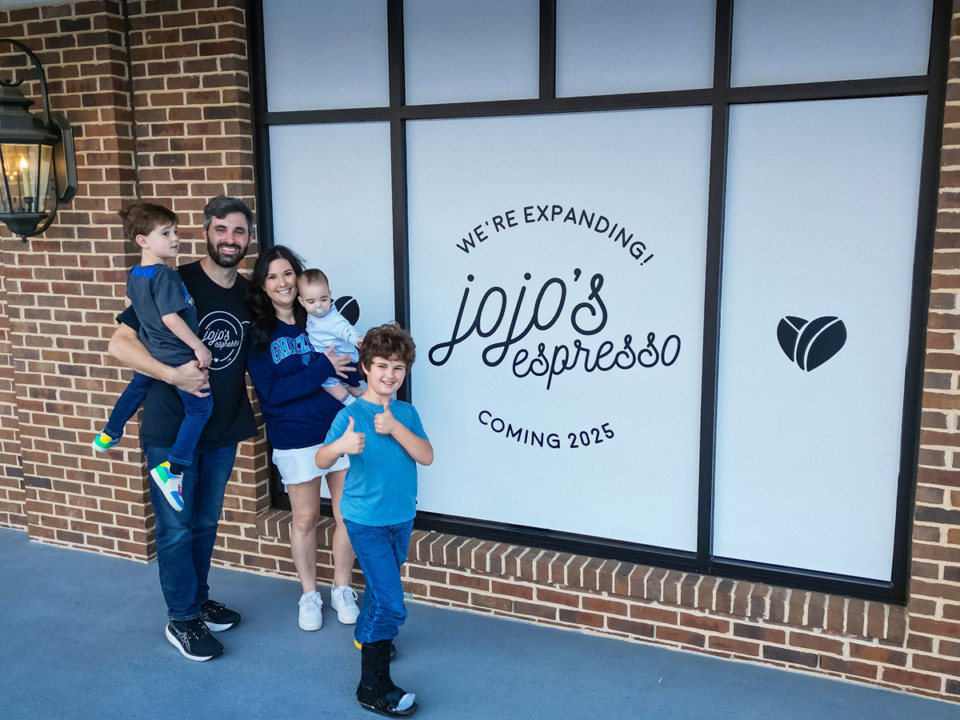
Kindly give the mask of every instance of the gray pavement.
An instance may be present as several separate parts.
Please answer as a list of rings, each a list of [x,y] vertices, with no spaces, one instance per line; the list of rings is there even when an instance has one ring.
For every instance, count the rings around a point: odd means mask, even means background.
[[[145,564],[30,542],[25,532],[0,528],[0,720],[150,718],[373,718],[353,698],[359,672],[359,653],[352,646],[352,628],[340,625],[326,603],[324,628],[309,634],[297,628],[298,582],[215,568],[211,574],[212,596],[244,614],[240,626],[218,635],[227,652],[206,664],[186,661],[164,637],[165,616],[155,563]],[[400,657],[391,668],[395,681],[418,694],[420,720],[604,718],[816,720],[889,719],[960,720],[960,705],[819,677],[409,602],[409,617],[398,639]]]

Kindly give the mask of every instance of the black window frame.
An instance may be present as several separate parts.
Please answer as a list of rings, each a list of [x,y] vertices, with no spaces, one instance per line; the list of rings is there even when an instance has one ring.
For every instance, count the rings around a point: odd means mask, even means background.
[[[417,513],[416,528],[722,577],[899,604],[907,603],[910,571],[910,543],[919,455],[923,366],[937,207],[942,126],[945,102],[952,4],[949,0],[934,0],[929,61],[925,75],[744,87],[730,86],[734,0],[717,0],[713,84],[710,88],[685,90],[557,98],[556,93],[556,0],[540,0],[539,97],[530,99],[419,105],[405,104],[403,0],[386,0],[389,68],[389,105],[385,107],[268,112],[263,31],[263,0],[247,0],[248,33],[253,107],[255,172],[259,239],[262,247],[273,246],[269,128],[276,125],[377,122],[390,122],[396,316],[409,328],[410,306],[405,125],[408,120],[557,114],[576,112],[694,106],[712,107],[701,391],[700,453],[697,544],[695,553],[537,528],[424,512]],[[738,104],[899,96],[926,95],[926,105],[904,394],[892,572],[890,582],[724,558],[713,554],[716,427],[723,236],[729,109]],[[289,502],[271,462],[271,498],[274,506],[289,509]],[[409,398],[411,376],[400,397]],[[329,501],[324,501],[323,513],[330,514]]]

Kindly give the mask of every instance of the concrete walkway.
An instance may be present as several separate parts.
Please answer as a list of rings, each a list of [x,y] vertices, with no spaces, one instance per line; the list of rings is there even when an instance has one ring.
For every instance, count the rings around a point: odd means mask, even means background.
[[[226,654],[205,664],[186,661],[164,637],[165,614],[155,566],[29,542],[24,531],[0,530],[0,716],[4,720],[183,718],[373,718],[359,707],[353,695],[359,675],[359,653],[352,646],[352,628],[340,625],[327,604],[323,630],[308,634],[297,627],[297,582],[214,568],[211,574],[212,596],[244,614],[241,625],[218,635]],[[834,680],[412,603],[398,642],[400,657],[392,668],[395,681],[418,694],[420,719],[481,720],[587,718],[811,720],[889,719],[960,720],[959,705]]]

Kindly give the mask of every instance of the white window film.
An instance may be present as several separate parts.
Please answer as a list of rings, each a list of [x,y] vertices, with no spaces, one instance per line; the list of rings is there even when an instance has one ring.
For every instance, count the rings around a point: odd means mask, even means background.
[[[386,0],[263,0],[263,14],[268,110],[272,112],[306,110],[374,107],[387,106],[389,101]]]
[[[922,97],[887,98],[742,106],[731,108],[718,391],[714,553],[724,557],[881,580],[891,580],[905,372],[925,101]]]
[[[700,388],[710,123],[707,107],[525,117],[408,122],[411,328],[418,347],[414,399],[438,453],[434,464],[421,471],[419,506],[422,510],[692,551],[696,548]]]
[[[703,88],[712,86],[716,1],[710,0],[558,0],[557,7],[557,93],[561,97]]]
[[[331,293],[336,300],[354,299],[351,310],[343,313],[362,331],[395,319],[389,130],[388,123],[362,123],[288,126],[270,128],[272,194],[275,243],[290,246],[304,258],[308,267],[319,267],[329,276]]]
[[[735,0],[731,82],[733,86],[745,86],[845,80],[927,74],[933,0],[803,0]]]
[[[404,0],[406,102],[411,105],[424,104],[537,98],[539,91],[539,1],[533,0]]]

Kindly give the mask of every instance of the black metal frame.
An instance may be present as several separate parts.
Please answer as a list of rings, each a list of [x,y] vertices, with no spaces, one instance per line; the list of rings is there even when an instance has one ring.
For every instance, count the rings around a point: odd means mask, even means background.
[[[927,75],[918,76],[751,87],[730,87],[730,77],[734,0],[717,0],[713,87],[705,89],[581,97],[556,98],[556,0],[540,0],[539,97],[532,99],[409,106],[405,104],[403,29],[403,0],[388,0],[389,107],[283,112],[267,111],[262,23],[262,0],[248,0],[248,25],[254,105],[255,149],[260,240],[265,247],[272,244],[271,182],[269,160],[269,127],[275,125],[386,121],[390,122],[396,314],[409,327],[410,301],[407,222],[406,120],[542,114],[700,105],[712,107],[707,253],[704,313],[697,552],[687,552],[536,528],[419,512],[416,527],[468,536],[720,576],[901,604],[907,601],[910,558],[910,540],[919,448],[924,343],[937,202],[940,148],[946,84],[952,6],[950,0],[934,0],[930,58]],[[888,582],[715,557],[712,549],[716,420],[724,213],[729,107],[736,104],[873,97],[926,94],[927,99],[904,395],[892,580]],[[277,506],[290,506],[276,478],[270,491]]]

